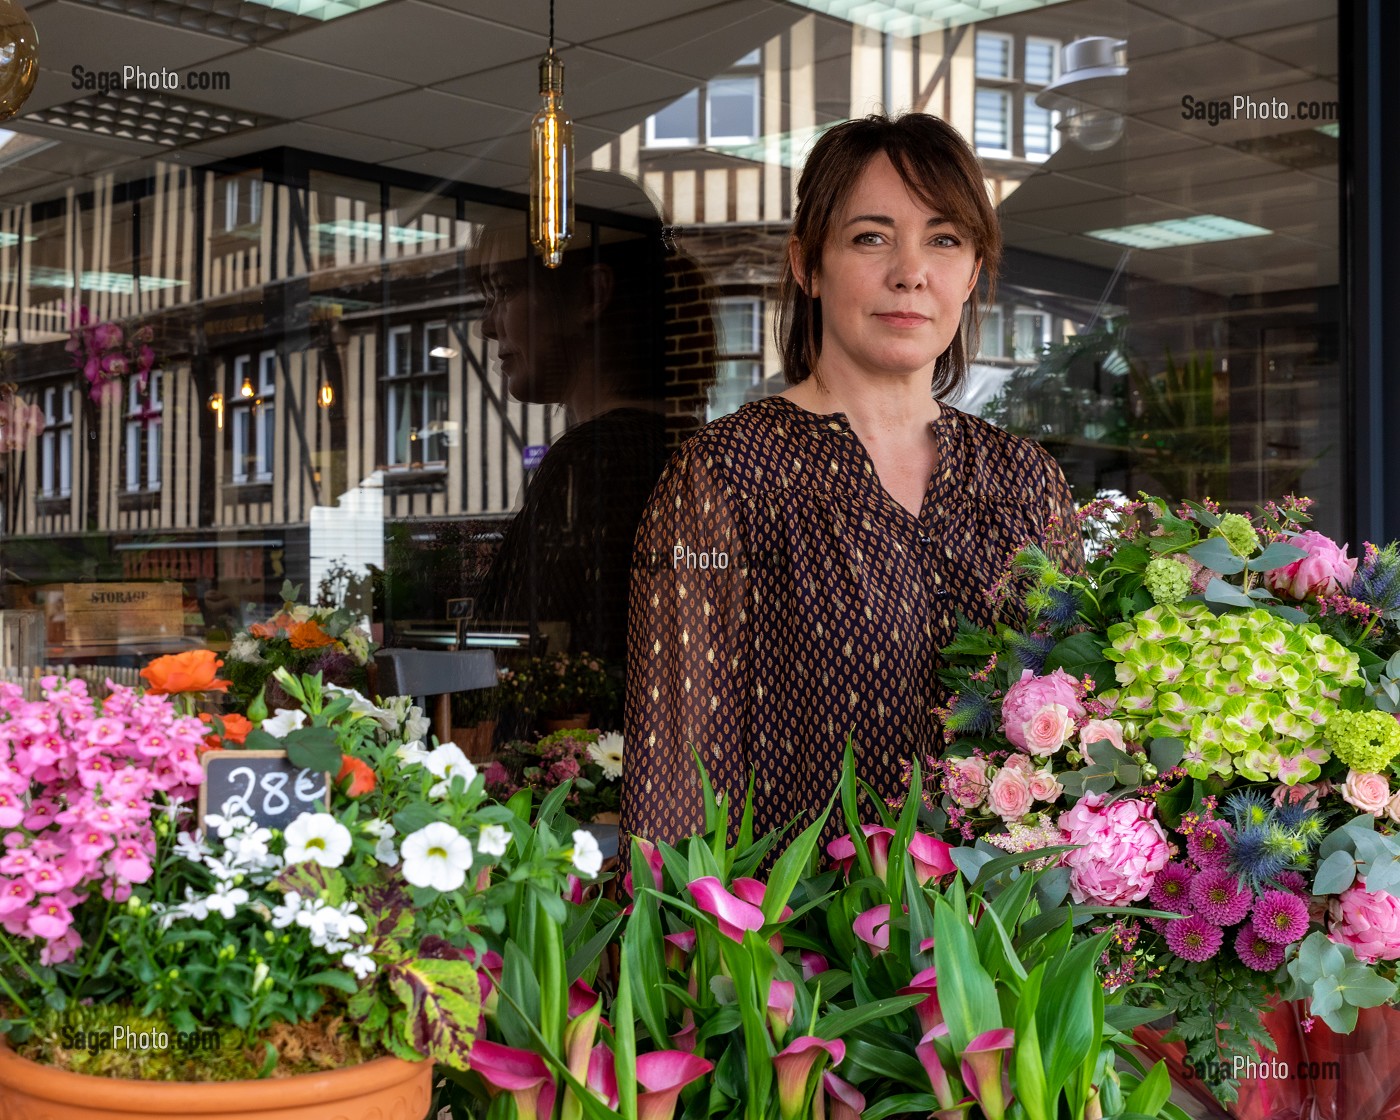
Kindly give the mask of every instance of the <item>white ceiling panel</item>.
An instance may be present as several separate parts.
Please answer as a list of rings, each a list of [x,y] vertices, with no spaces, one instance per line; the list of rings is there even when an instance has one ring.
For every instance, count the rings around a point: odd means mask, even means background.
[[[125,64],[145,70],[181,69],[213,60],[233,51],[239,45],[218,37],[166,26],[91,6],[58,1],[31,10],[30,14],[38,36],[44,68],[65,73],[78,64],[86,71],[120,71]]]
[[[445,148],[522,130],[527,126],[535,108],[528,101],[513,110],[431,90],[419,89],[379,98],[372,102],[352,108],[307,116],[315,123],[362,133],[368,136],[400,139],[425,148]]]

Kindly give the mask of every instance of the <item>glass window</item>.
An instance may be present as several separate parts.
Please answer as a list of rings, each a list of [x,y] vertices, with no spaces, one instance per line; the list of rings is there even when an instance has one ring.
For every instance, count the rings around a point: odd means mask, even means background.
[[[40,441],[40,492],[42,497],[68,497],[72,492],[72,389],[65,385],[45,387],[42,397],[45,425]]]
[[[387,463],[392,468],[407,468],[446,462],[449,447],[454,445],[455,423],[449,419],[448,364],[453,354],[446,322],[404,324],[390,329],[389,362],[384,385]]]
[[[1037,105],[1034,95],[1025,95],[1023,108],[1024,116],[1023,134],[1025,155],[1029,159],[1043,160],[1051,155],[1058,146],[1059,135],[1055,127],[1056,114]]]
[[[1017,309],[1013,319],[1013,357],[1018,361],[1033,361],[1040,357],[1043,349],[1050,340],[1049,329],[1050,318],[1043,313]]]
[[[698,90],[691,90],[661,111],[648,118],[648,143],[655,146],[672,145],[693,145],[699,142]]]
[[[727,77],[711,82],[707,88],[708,138],[710,143],[752,141],[758,134],[759,92],[759,78],[755,77]]]
[[[1006,356],[1002,309],[998,305],[987,309],[981,325],[979,339],[979,357],[999,359]]]
[[[273,478],[276,421],[275,416],[276,352],[268,349],[255,356],[241,355],[235,358],[232,367],[232,391],[227,395],[231,446],[232,480],[237,484],[268,482]]]
[[[994,90],[978,89],[975,98],[975,120],[974,129],[975,145],[979,152],[990,154],[1011,154],[1010,94]]]
[[[975,54],[975,73],[977,78],[1008,80],[1012,77],[1012,38],[1008,35],[979,30],[976,35]]]
[[[1024,78],[1027,84],[1046,86],[1054,81],[1058,75],[1059,52],[1060,46],[1059,41],[1035,37],[1028,37],[1025,46],[1025,69]]]
[[[161,371],[152,371],[143,387],[140,377],[131,376],[128,381],[126,399],[124,488],[129,492],[159,489],[161,485],[162,375]]]

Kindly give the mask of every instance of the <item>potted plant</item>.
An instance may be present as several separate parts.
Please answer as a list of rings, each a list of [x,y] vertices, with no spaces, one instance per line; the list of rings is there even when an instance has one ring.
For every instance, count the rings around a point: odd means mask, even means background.
[[[211,652],[149,665],[147,692],[118,687],[98,706],[79,682],[46,678],[44,699],[27,703],[12,685],[0,685],[0,812],[7,848],[0,874],[0,1094],[11,1117],[256,1116],[259,1109],[313,1118],[370,1112],[418,1118],[429,1109],[433,1062],[464,1066],[478,1029],[481,990],[473,960],[486,946],[478,929],[502,926],[505,906],[519,889],[560,893],[567,875],[581,870],[573,845],[541,841],[514,809],[489,801],[473,765],[451,744],[431,748],[407,734],[406,704],[376,705],[357,693],[278,669],[277,682],[299,707],[198,720],[191,713],[196,690],[226,688]],[[233,803],[196,821],[195,796],[204,775],[200,754],[210,749],[284,749],[292,765],[335,777],[326,799],[271,830]]]
[[[600,660],[585,652],[575,655],[562,652],[544,656],[523,659],[501,671],[501,702],[521,714],[527,722],[539,720],[546,732],[588,728],[595,709],[604,710],[610,706],[617,691],[616,683]]]
[[[479,761],[489,758],[493,749],[497,724],[502,704],[501,690],[500,686],[455,693],[451,698],[453,730],[452,739],[470,759]]]
[[[579,821],[617,825],[620,805],[620,782],[624,760],[622,735],[616,732],[561,730],[546,735],[534,742],[517,741],[506,744],[484,772],[487,791],[504,802],[526,787],[541,800],[554,789],[567,784],[566,809]]]

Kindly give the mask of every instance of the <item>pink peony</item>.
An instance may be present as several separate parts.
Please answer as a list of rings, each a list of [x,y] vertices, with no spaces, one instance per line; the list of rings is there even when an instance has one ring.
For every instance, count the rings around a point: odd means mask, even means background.
[[[945,774],[944,790],[959,807],[971,809],[978,807],[986,797],[989,786],[986,760],[975,757],[951,757],[943,760]]]
[[[1007,765],[998,770],[991,783],[988,796],[988,806],[991,811],[1007,821],[1019,820],[1030,811],[1033,799],[1028,779],[1020,769]]]
[[[1060,704],[1052,704],[1042,708],[1023,726],[1026,740],[1025,748],[1030,754],[1042,757],[1052,755],[1063,745],[1073,730],[1073,723],[1065,706]]]
[[[1349,770],[1346,778],[1340,788],[1340,793],[1344,801],[1361,811],[1377,816],[1384,814],[1391,797],[1391,793],[1387,779],[1382,774],[1360,772]]]
[[[1069,718],[1077,720],[1086,714],[1080,699],[1078,682],[1060,668],[1040,678],[1025,669],[1020,680],[1010,686],[1003,701],[1002,714],[1005,735],[1010,742],[1023,749],[1028,749],[1027,725],[1042,709],[1054,705],[1063,706]]]
[[[1384,891],[1367,892],[1363,879],[1358,879],[1356,884],[1329,903],[1330,927],[1327,935],[1333,942],[1351,947],[1359,961],[1370,963],[1383,959],[1388,960],[1400,959],[1400,900]]]
[[[1151,802],[1124,798],[1106,806],[1106,796],[1090,794],[1081,798],[1071,810],[1059,816],[1059,827],[1069,834],[1067,842],[1083,846],[1066,854],[1063,861],[1071,868],[1071,892],[1076,904],[1090,901],[1105,905],[1117,905],[1142,899],[1151,891],[1158,872],[1165,866],[1169,855],[1167,837],[1153,816],[1155,808]]]
[[[1283,567],[1264,574],[1268,588],[1300,600],[1315,596],[1339,594],[1350,586],[1357,568],[1357,559],[1348,557],[1346,546],[1338,547],[1336,543],[1322,534],[1309,530],[1288,539],[1288,543],[1305,550],[1309,555]]]

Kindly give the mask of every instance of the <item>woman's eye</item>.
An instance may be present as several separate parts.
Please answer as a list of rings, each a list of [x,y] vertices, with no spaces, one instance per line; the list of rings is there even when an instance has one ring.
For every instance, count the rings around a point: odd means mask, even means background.
[[[872,245],[879,244],[883,239],[883,235],[877,232],[871,231],[861,233],[857,234],[854,240],[856,244],[865,245]]]
[[[934,237],[934,242],[939,245],[945,247],[957,247],[960,243],[956,236],[948,234],[941,234]]]

